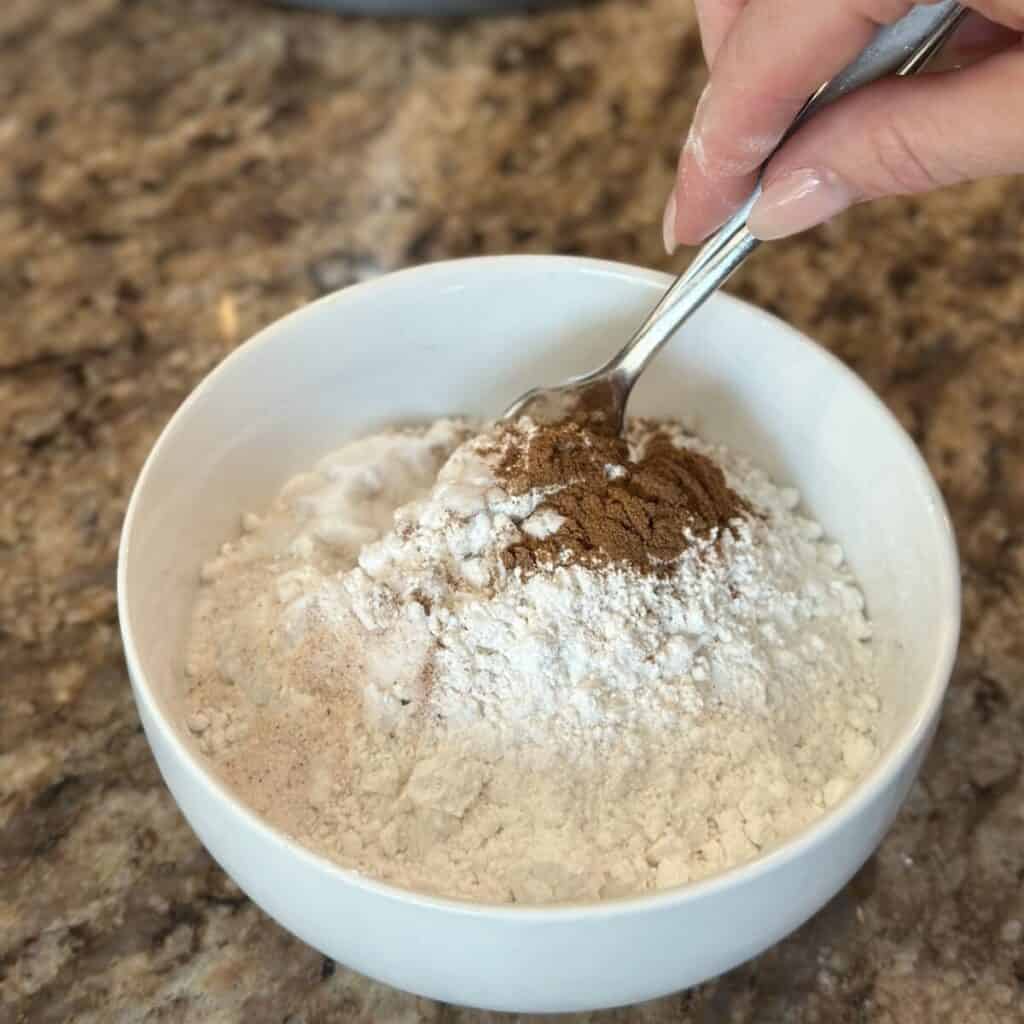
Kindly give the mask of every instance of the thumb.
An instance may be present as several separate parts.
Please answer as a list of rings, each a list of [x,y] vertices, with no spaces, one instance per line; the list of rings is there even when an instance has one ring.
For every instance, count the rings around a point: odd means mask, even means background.
[[[815,117],[771,160],[764,176],[762,193],[747,221],[752,234],[762,239],[780,238],[820,224],[856,203],[886,196],[919,193],[964,181],[1024,171],[1024,125],[1019,108],[1024,92],[1024,48],[1018,45],[965,70],[884,81],[853,94]]]

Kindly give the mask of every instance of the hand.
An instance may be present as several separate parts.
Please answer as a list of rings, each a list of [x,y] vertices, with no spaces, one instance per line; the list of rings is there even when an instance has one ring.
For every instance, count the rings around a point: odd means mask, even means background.
[[[884,196],[918,193],[968,180],[1024,171],[1024,0],[979,0],[943,55],[943,64],[953,69],[906,79],[890,78],[860,90],[814,116],[771,160],[763,177],[763,193],[748,219],[751,231],[761,239],[779,238],[819,224],[856,203]],[[665,248],[698,243],[719,226],[752,191],[758,169],[773,150],[808,96],[857,55],[880,25],[893,22],[910,11],[911,0],[695,0],[710,75],[680,157],[676,184],[665,209]]]

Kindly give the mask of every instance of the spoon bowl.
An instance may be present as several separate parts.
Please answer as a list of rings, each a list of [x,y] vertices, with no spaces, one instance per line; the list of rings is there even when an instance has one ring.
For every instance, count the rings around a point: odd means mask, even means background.
[[[506,410],[504,417],[508,419],[527,417],[538,423],[554,423],[571,419],[586,422],[590,429],[618,436],[623,430],[626,407],[632,383],[617,365],[603,367],[590,373],[575,377],[558,386],[533,388],[521,396]]]

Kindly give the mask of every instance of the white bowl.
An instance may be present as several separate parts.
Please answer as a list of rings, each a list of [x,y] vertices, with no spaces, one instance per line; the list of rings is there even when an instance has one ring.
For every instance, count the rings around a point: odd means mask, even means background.
[[[189,611],[201,562],[238,529],[240,512],[264,506],[286,479],[347,438],[394,422],[460,413],[491,417],[528,386],[594,367],[620,343],[669,283],[661,274],[622,265],[560,257],[497,257],[437,264],[395,274],[326,297],[270,326],[224,361],[194,392],[168,424],[145,465],[129,506],[121,543],[118,579],[120,620],[128,666],[142,722],[166,783],[203,844],[250,897],[290,931],[334,959],[385,982],[435,999],[507,1011],[568,1011],[632,1003],[690,986],[752,957],[796,928],[838,891],[877,846],[913,781],[934,731],[955,653],[959,626],[959,577],[954,540],[942,499],[913,443],[868,388],[829,354],[779,321],[734,299],[718,295],[662,354],[637,388],[631,411],[662,415],[698,412],[703,435],[749,453],[778,479],[799,488],[811,510],[841,543],[863,584],[874,625],[885,707],[882,756],[864,781],[818,822],[759,860],[713,878],[649,896],[594,904],[539,907],[478,905],[428,897],[363,878],[303,849],[247,810],[211,774],[181,727],[182,668]]]

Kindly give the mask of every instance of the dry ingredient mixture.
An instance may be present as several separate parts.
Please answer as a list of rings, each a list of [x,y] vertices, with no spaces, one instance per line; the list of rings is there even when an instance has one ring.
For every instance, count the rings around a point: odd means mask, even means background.
[[[674,422],[632,420],[625,439],[604,437],[575,424],[497,423],[478,431],[462,421],[442,420],[425,429],[391,431],[352,442],[289,482],[264,516],[246,515],[242,535],[203,567],[188,660],[188,728],[228,783],[253,808],[307,845],[368,875],[420,891],[484,901],[540,903],[637,894],[684,883],[746,861],[795,833],[840,799],[876,756],[878,701],[863,597],[838,547],[800,509],[799,497],[732,452],[703,442]]]

